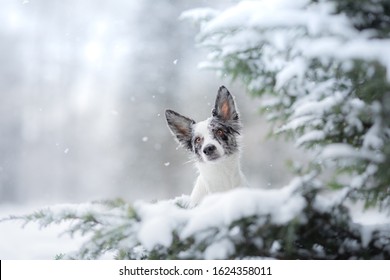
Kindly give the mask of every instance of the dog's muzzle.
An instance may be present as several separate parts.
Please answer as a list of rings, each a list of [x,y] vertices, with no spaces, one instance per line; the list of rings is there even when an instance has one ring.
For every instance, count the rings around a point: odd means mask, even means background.
[[[208,156],[213,155],[211,154],[215,153],[216,149],[216,146],[211,144],[207,145],[206,145],[203,150],[203,153]]]
[[[216,146],[212,144],[208,144],[203,148],[203,152],[207,161],[212,161],[218,159],[220,156],[217,150],[217,148]]]

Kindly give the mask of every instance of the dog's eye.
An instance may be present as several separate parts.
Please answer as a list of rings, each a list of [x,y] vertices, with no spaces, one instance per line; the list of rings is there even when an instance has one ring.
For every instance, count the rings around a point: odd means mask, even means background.
[[[220,129],[218,129],[216,133],[218,136],[222,137],[224,134],[224,132]]]
[[[200,137],[196,137],[194,141],[196,142],[194,143],[198,143],[197,144],[201,142],[201,138]]]

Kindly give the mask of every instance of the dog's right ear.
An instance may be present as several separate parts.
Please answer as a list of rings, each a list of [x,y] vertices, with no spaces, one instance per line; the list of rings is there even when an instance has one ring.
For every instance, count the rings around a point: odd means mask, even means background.
[[[221,86],[218,91],[217,98],[216,96],[215,106],[213,110],[212,111],[212,116],[218,118],[223,121],[227,122],[231,121],[235,122],[239,122],[239,116],[233,97],[227,89],[226,87],[222,86]]]
[[[189,150],[191,150],[192,146],[191,139],[192,141],[192,127],[195,123],[195,121],[191,119],[181,115],[171,110],[166,110],[165,113],[166,118],[168,126],[173,134],[181,145],[185,148]]]

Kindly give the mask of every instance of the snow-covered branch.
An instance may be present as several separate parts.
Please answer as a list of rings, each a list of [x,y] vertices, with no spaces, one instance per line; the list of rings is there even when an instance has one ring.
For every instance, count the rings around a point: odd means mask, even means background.
[[[389,241],[390,220],[384,219],[380,225],[357,224],[351,219],[348,208],[340,206],[337,200],[343,197],[342,193],[332,197],[313,196],[313,191],[304,193],[306,182],[297,177],[290,185],[278,190],[238,189],[225,193],[209,196],[196,208],[188,209],[181,207],[189,197],[183,196],[171,200],[154,203],[138,202],[133,206],[122,201],[111,201],[72,205],[61,205],[50,207],[29,215],[8,218],[25,222],[35,222],[45,227],[51,224],[70,222],[67,234],[82,234],[86,241],[76,252],[59,252],[62,258],[79,259],[94,259],[113,256],[119,259],[238,259],[253,257],[264,258],[302,259],[367,258],[388,258],[390,254]]]

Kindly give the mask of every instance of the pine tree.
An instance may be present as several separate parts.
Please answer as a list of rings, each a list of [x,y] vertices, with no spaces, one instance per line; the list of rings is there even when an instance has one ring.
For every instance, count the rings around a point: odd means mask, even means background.
[[[210,51],[209,61],[203,66],[216,70],[220,73],[242,81],[253,95],[263,97],[262,109],[269,120],[276,124],[272,134],[284,134],[292,138],[297,145],[315,153],[305,172],[316,172],[322,185],[335,189],[346,189],[345,197],[364,200],[367,206],[372,205],[389,206],[390,176],[388,172],[390,165],[389,141],[390,133],[389,105],[390,97],[390,65],[387,55],[390,44],[390,3],[386,1],[355,1],[351,0],[329,1],[280,1],[242,2],[221,14],[214,12],[190,11],[182,16],[202,22],[198,38],[201,45]],[[321,176],[322,172],[332,170],[332,175]]]

